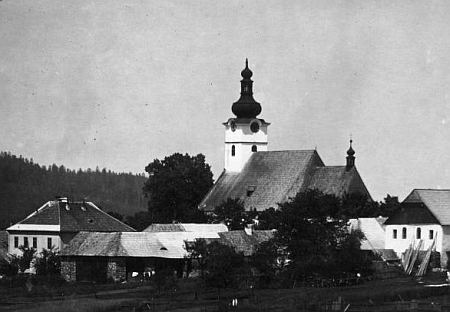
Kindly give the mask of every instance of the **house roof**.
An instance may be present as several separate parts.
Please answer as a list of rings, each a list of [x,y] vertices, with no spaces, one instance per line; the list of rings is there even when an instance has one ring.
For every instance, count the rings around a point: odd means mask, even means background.
[[[434,224],[438,223],[442,225],[450,225],[450,190],[446,189],[414,189],[405,199],[401,204],[401,210],[386,221],[386,224]]]
[[[114,232],[110,233],[94,232],[80,232],[61,250],[61,256],[92,256],[115,257],[153,257],[179,259],[187,256],[185,245],[185,241],[193,241],[198,238],[212,239],[210,238],[218,239],[219,235],[215,233],[179,232]]]
[[[315,150],[293,150],[291,151],[265,151],[253,153],[241,172],[230,172],[224,171],[208,194],[204,198],[198,208],[210,213],[224,201],[230,198],[238,198],[242,200],[246,210],[255,209],[260,211],[271,207],[277,208],[279,203],[285,202],[301,191],[315,188],[323,192],[341,196],[345,193],[359,192],[370,196],[355,167],[347,171],[346,166],[326,167]]]
[[[236,231],[231,231],[219,233],[220,238],[218,241],[221,243],[235,248],[236,251],[244,254],[244,256],[248,256],[252,255],[255,251],[257,246],[266,241],[270,240],[274,235],[274,231],[270,230],[263,230],[265,231],[257,230],[253,230],[251,234],[247,234],[246,230],[240,230]]]
[[[65,232],[94,231],[102,232],[135,231],[134,229],[106,213],[100,209],[91,202],[63,202],[58,200],[48,202],[23,220],[8,228],[7,231],[20,230],[31,230]]]
[[[365,235],[365,239],[361,241],[361,250],[376,250],[385,248],[385,234],[384,223],[386,220],[386,218],[378,217],[380,218],[367,218],[349,219],[349,226],[351,230],[359,230]]]
[[[217,224],[211,224],[189,223],[177,223],[175,224],[153,224],[147,227],[144,231],[147,232],[217,232],[215,233],[221,232],[225,232],[229,230],[226,225],[221,223]]]

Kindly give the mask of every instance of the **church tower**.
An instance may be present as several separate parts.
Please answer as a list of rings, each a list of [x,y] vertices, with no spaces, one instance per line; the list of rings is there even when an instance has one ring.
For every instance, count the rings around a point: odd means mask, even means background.
[[[257,118],[262,109],[260,104],[253,99],[253,90],[252,92],[253,82],[251,79],[253,73],[248,67],[248,60],[246,60],[246,67],[241,73],[242,78],[241,83],[241,91],[239,100],[232,105],[232,111],[236,118],[230,118],[227,122],[223,123],[225,127],[225,170],[231,172],[240,172],[249,158],[251,157],[252,153],[260,151],[267,151],[268,139],[268,127],[270,124],[261,119]]]

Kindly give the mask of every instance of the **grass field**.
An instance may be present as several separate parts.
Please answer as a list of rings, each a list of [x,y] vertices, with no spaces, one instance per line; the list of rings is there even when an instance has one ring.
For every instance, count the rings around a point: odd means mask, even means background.
[[[450,287],[425,287],[431,282],[419,283],[415,278],[399,278],[382,281],[375,281],[353,286],[325,288],[310,288],[304,287],[292,289],[207,289],[199,286],[198,280],[179,280],[176,289],[160,291],[151,283],[108,284],[104,285],[80,284],[66,284],[57,287],[43,286],[36,286],[31,289],[25,288],[0,289],[1,300],[0,311],[70,311],[90,311],[94,312],[109,311],[181,311],[185,312],[240,311],[308,311],[327,304],[341,303],[341,305],[351,304],[352,306],[373,305],[379,305],[389,302],[407,302],[413,299],[437,302],[450,305]],[[238,303],[238,307],[230,307],[231,302],[235,297]]]

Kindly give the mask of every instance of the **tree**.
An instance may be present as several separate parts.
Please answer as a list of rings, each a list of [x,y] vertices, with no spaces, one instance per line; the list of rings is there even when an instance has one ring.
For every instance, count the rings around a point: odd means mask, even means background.
[[[194,240],[196,241],[192,242],[186,242],[185,246],[188,253],[190,259],[198,261],[197,262],[201,273],[201,277],[204,278],[205,264],[205,260],[207,256],[208,250],[208,248],[207,243],[205,239],[200,238]]]
[[[342,203],[340,199],[333,195],[324,194],[316,190],[308,190],[300,193],[290,201],[280,205],[280,224],[276,233],[275,237],[279,245],[283,247],[283,250],[289,257],[290,262],[289,267],[291,276],[294,280],[307,278],[313,274],[328,275],[338,274],[337,270],[341,271],[341,268],[335,267],[338,251],[342,249],[348,239],[358,239],[358,237],[350,236],[346,226],[347,220],[341,216],[342,207]]]
[[[61,263],[59,253],[57,248],[53,248],[49,250],[43,248],[42,252],[35,258],[35,266],[37,275],[50,275],[59,274],[60,272]]]
[[[29,248],[31,247],[21,245],[19,248],[22,252],[22,255],[18,256],[18,263],[19,271],[23,273],[26,270],[30,268],[31,261],[32,261],[36,252],[37,251],[33,248]]]
[[[225,288],[235,286],[238,282],[239,275],[245,271],[245,262],[243,254],[236,252],[234,248],[215,241],[207,245],[207,253],[205,259],[205,267],[207,273],[205,277],[207,285],[220,288]]]
[[[216,222],[222,222],[228,226],[229,230],[241,230],[245,228],[247,224],[251,223],[251,218],[250,214],[245,212],[244,203],[238,198],[229,198],[223,201],[219,206],[215,207],[213,220]]]
[[[151,223],[167,223],[175,221],[184,222],[201,222],[205,220],[203,213],[197,207],[201,200],[211,188],[213,184],[212,174],[210,166],[206,163],[204,155],[200,154],[191,157],[187,154],[183,155],[179,153],[175,153],[161,161],[156,159],[145,168],[146,172],[149,174],[149,178],[145,183],[143,190],[148,200],[148,209],[151,215]]]
[[[381,202],[379,206],[379,215],[381,215],[385,217],[389,217],[391,216],[401,208],[398,199],[398,197],[387,194],[388,195],[384,198],[384,202]]]

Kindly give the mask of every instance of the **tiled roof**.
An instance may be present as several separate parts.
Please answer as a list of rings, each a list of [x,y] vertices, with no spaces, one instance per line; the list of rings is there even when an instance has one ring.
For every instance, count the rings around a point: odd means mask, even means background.
[[[387,218],[359,218],[357,219],[352,219],[349,221],[351,230],[360,230],[365,235],[365,239],[361,243],[361,250],[368,250],[385,249],[385,230],[383,225],[386,219]]]
[[[426,205],[420,202],[402,202],[400,210],[395,213],[385,222],[386,225],[401,224],[401,225],[414,224],[435,224],[439,223],[434,214],[428,209]]]
[[[66,256],[93,256],[116,257],[149,257],[172,258],[184,258],[187,254],[185,247],[185,241],[193,241],[197,238],[218,239],[219,235],[216,233],[176,232],[161,232],[157,233],[151,232],[118,232],[112,233],[90,232],[80,232],[61,250],[61,255]]]
[[[153,224],[148,227],[143,231],[148,232],[218,232],[223,232],[228,231],[227,225],[222,224],[211,224],[189,223],[179,223],[175,224]]]
[[[352,193],[366,194],[370,197],[369,193],[362,180],[355,166],[348,170],[346,166],[327,166],[323,167],[316,167],[311,179],[305,188],[312,189],[316,189],[327,194],[333,194],[339,197],[343,197],[347,193],[351,194]]]
[[[261,231],[257,230],[253,230],[250,236],[244,229],[239,231],[232,231],[220,233],[219,232],[220,238],[219,242],[221,243],[235,248],[236,251],[244,254],[244,256],[248,256],[252,255],[255,251],[257,246],[266,241],[270,240],[274,236],[274,232],[271,230]]]
[[[224,171],[210,192],[203,200],[198,208],[208,211],[213,211],[215,207],[219,205],[228,198],[239,198],[244,201],[244,205],[247,210],[255,208],[258,210],[262,210],[272,207],[277,208],[278,204],[287,201],[290,197],[294,197],[302,186],[312,166],[323,166],[323,163],[316,151],[312,150],[299,150],[295,151],[281,151],[261,152],[253,153],[240,173],[232,173]],[[252,192],[250,197],[248,192]]]
[[[279,203],[285,202],[303,190],[316,188],[326,193],[331,193],[341,197],[345,192],[359,192],[370,196],[355,167],[347,171],[345,166],[333,167],[326,167],[315,150],[295,150],[291,151],[281,151],[259,152],[253,153],[240,173],[224,171],[211,190],[204,198],[198,208],[208,212],[214,211],[216,207],[229,198],[238,198],[242,200],[246,210],[255,209],[260,211],[271,207],[277,208]]]
[[[390,224],[398,224],[399,221],[408,221],[408,223],[438,223],[442,225],[450,225],[450,190],[446,189],[414,189],[402,203],[402,209],[398,216],[397,215],[393,216],[393,220],[388,220]],[[427,207],[429,211],[425,211]]]
[[[59,225],[59,232],[66,232],[93,231],[102,232],[135,231],[134,229],[106,213],[90,202],[70,202],[50,201],[44,205],[25,219],[7,229],[10,230],[18,229],[22,225],[36,225],[41,227]]]

